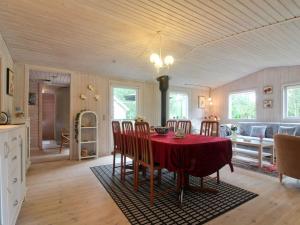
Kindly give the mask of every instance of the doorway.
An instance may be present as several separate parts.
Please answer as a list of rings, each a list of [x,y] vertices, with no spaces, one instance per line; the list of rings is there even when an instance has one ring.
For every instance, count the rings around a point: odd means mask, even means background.
[[[70,117],[70,74],[66,73],[52,72],[32,70],[29,70],[29,104],[28,108],[30,120],[31,132],[30,130],[31,138],[30,150],[31,152],[31,163],[38,163],[46,161],[51,161],[69,159],[69,143]]]

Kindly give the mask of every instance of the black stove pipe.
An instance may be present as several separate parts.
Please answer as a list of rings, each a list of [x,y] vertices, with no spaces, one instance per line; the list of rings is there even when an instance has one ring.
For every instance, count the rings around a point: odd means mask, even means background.
[[[167,93],[169,86],[169,77],[166,75],[164,75],[157,78],[157,81],[159,81],[159,88],[161,92],[161,126],[166,126],[167,110]]]

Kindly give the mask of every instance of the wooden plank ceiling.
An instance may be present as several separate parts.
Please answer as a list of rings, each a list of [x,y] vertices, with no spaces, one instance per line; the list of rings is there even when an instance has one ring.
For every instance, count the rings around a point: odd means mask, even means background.
[[[175,63],[168,72],[172,79],[172,83],[177,85],[192,84],[206,85],[215,87],[267,67],[294,65],[300,65],[300,0],[109,0],[0,0],[0,31],[15,61],[39,65],[51,66],[106,75],[142,80],[152,80],[157,72],[149,62],[149,56],[153,51],[157,52],[159,48],[159,42],[155,35],[156,31],[162,31],[162,40],[163,54],[172,54],[175,58]]]

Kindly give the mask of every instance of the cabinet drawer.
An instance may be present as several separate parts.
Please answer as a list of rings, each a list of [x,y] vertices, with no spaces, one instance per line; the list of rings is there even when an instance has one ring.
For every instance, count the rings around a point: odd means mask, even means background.
[[[19,151],[11,151],[8,158],[8,162],[9,176],[13,174],[16,170],[20,170],[20,166],[21,158],[20,158],[21,156]]]

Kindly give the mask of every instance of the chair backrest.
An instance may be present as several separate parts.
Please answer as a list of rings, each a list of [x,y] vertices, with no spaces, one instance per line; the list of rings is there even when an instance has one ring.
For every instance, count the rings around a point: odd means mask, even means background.
[[[139,161],[151,166],[153,166],[153,157],[151,141],[150,136],[150,131],[149,124],[146,122],[136,122],[135,125],[136,147],[137,145],[137,158]]]
[[[123,153],[127,156],[134,158],[136,155],[135,149],[136,149],[135,135],[132,122],[130,121],[124,121],[122,122],[122,126],[123,136],[122,134],[123,140]]]
[[[200,135],[209,136],[219,136],[219,122],[217,121],[203,121],[201,122]]]
[[[278,172],[291,177],[295,178],[300,179],[300,137],[291,136],[282,134],[278,134],[274,136],[274,137],[276,153],[277,165]]]
[[[177,126],[177,120],[167,120],[166,125],[166,127],[168,127],[170,131],[175,131],[175,130]]]
[[[190,120],[179,120],[177,123],[177,130],[178,128],[182,129],[185,134],[190,134],[191,132],[192,124]]]
[[[112,129],[113,139],[114,151],[118,152],[122,152],[122,140],[121,129],[120,122],[118,121],[112,121]]]

